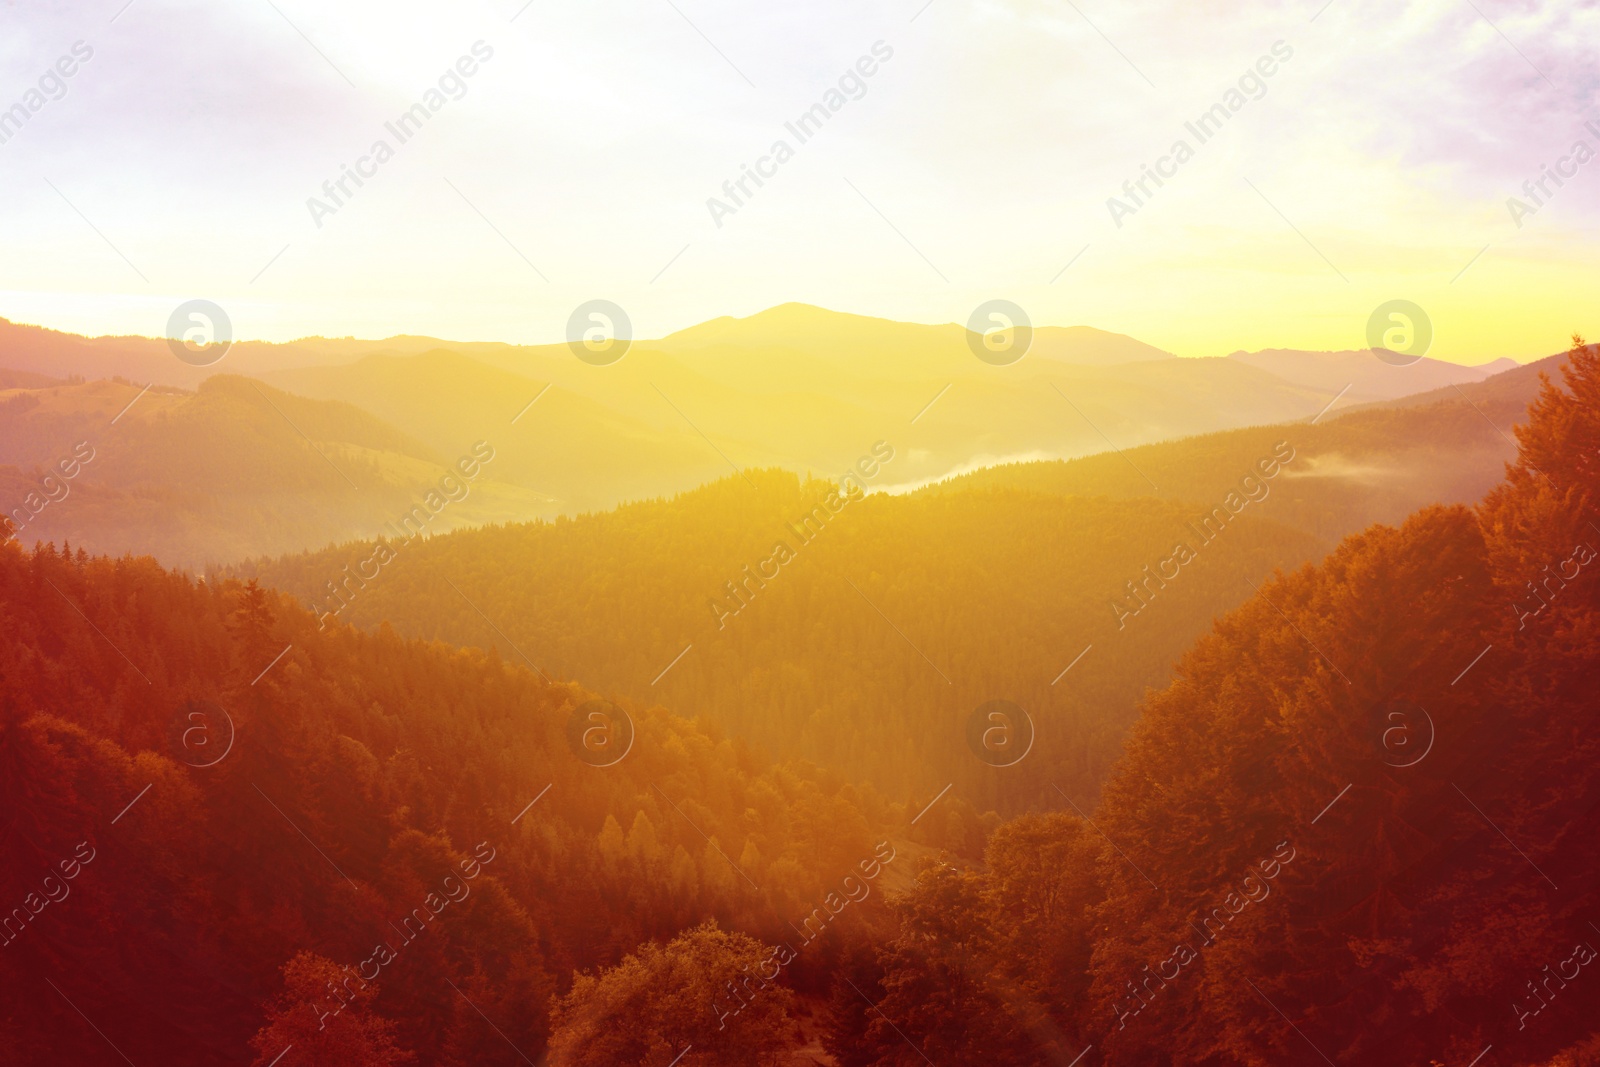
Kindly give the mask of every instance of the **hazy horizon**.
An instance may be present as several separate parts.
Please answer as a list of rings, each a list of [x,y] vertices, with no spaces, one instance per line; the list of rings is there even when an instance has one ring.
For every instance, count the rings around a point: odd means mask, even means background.
[[[529,341],[511,341],[493,337],[448,337],[404,329],[380,336],[309,334],[286,338],[236,337],[232,344],[262,344],[286,346],[308,341],[344,341],[373,344],[399,339],[438,340],[444,346],[494,344],[531,348],[566,345],[566,339],[558,334]],[[952,321],[934,322],[894,319],[869,313],[824,307],[797,301],[783,301],[744,315],[719,314],[707,319],[676,325],[655,336],[637,335],[632,339],[635,345],[664,340],[701,326],[725,320],[744,322],[785,308],[798,307],[834,314],[875,320],[896,325],[943,327],[961,327],[963,323]],[[1339,354],[1370,351],[1363,346],[1353,345],[1338,349],[1304,349],[1284,344],[1272,344],[1254,350],[1235,347],[1226,351],[1195,353],[1171,352],[1172,357],[1184,359],[1224,358],[1239,353],[1287,351],[1315,354]],[[83,337],[89,340],[123,338],[157,341],[166,339],[162,333],[129,332],[85,334],[46,322],[23,321],[0,313],[0,321]],[[1521,365],[1558,353],[1565,347],[1557,342],[1549,351],[1534,355],[1492,354],[1469,360],[1458,360],[1430,351],[1425,358],[1466,367],[1478,367],[1508,358]],[[1144,342],[1145,338],[1081,322],[1036,322],[1032,324],[1035,330],[1051,329],[1066,330],[1087,329]],[[227,368],[219,362],[216,370],[225,373]]]

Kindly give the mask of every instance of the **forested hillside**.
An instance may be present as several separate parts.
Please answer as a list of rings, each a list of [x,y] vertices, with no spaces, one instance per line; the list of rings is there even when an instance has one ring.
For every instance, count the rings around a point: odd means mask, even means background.
[[[370,627],[385,621],[414,636],[524,652],[563,678],[696,711],[771,752],[797,753],[901,795],[928,794],[950,781],[981,810],[1019,811],[1050,796],[1052,781],[1089,800],[1112,763],[1145,687],[1165,685],[1172,663],[1218,613],[1240,603],[1275,569],[1311,561],[1349,534],[1436,502],[1475,503],[1498,480],[1511,450],[1507,436],[1468,401],[1459,399],[1394,410],[1364,410],[1303,424],[1234,430],[1076,460],[1001,466],[941,483],[909,497],[869,496],[846,507],[805,545],[792,530],[831,487],[774,471],[746,473],[679,497],[559,522],[470,531],[407,547],[391,565],[374,566],[372,542],[246,565],[237,571],[293,593],[344,622]],[[963,742],[934,727],[963,719],[991,698],[1015,701],[1034,717],[1039,746],[1025,766],[1002,774],[973,762]],[[893,484],[902,456],[897,448],[864,485]],[[767,564],[779,539],[795,550],[794,562]],[[1492,408],[1508,433],[1517,415],[1506,402]],[[1188,545],[1197,558],[1179,566],[1172,551]],[[1227,529],[1199,524],[1218,507]]]
[[[466,486],[428,521],[434,530],[517,517],[549,507],[550,497],[502,481],[490,462],[468,484],[453,467],[475,442],[466,440],[454,451],[436,450],[353,405],[297,397],[248,379],[219,375],[203,382],[196,393],[168,387],[143,388],[123,380],[38,383],[0,393],[0,505],[17,538],[25,544],[72,542],[105,554],[153,554],[169,565],[199,568],[265,551],[279,552],[377,533],[449,476]]]
[[[501,456],[499,478],[548,495],[545,504],[516,517],[533,518],[586,512],[701,484],[726,474],[727,463],[654,391],[644,410],[620,410],[604,386],[588,394],[560,382],[530,377],[524,365],[516,373],[443,349],[415,355],[372,355],[346,366],[310,367],[274,376],[271,380],[300,395],[350,401],[395,425],[402,425],[435,448],[446,451],[490,433],[496,438]],[[565,361],[548,355],[533,366],[572,376],[571,353],[561,348]]]
[[[1054,780],[1087,804],[1111,763],[1145,686],[1163,684],[1169,666],[1217,612],[1242,601],[1275,568],[1314,559],[1320,544],[1306,535],[1225,507],[1203,528],[1207,507],[1148,500],[1113,501],[1001,490],[912,497],[839,498],[835,485],[768,470],[731,477],[684,496],[577,519],[476,530],[400,545],[387,563],[370,542],[243,567],[239,573],[296,594],[337,623],[391,625],[404,634],[524,654],[552,675],[700,715],[769,752],[804,757],[902,798],[930,798],[947,784],[980,810],[1018,811],[1051,798]],[[1019,703],[1035,723],[1038,745],[1025,763],[1009,771],[983,766],[969,750],[959,727],[981,704],[996,698]],[[1258,458],[1274,464],[1274,478],[1252,478],[1260,494],[1276,491],[1299,459],[1279,464],[1270,445]],[[1193,547],[1192,560],[1156,573],[1180,541]]]
[[[0,1047],[8,1064],[155,1064],[267,1064],[289,1041],[333,1057],[299,1063],[381,1064],[389,1047],[416,1053],[421,1062],[472,1065],[538,1058],[550,1031],[548,998],[570,985],[573,969],[613,963],[640,941],[711,921],[769,940],[795,938],[790,929],[876,851],[908,814],[804,765],[770,766],[722,735],[652,707],[628,705],[636,732],[626,759],[606,766],[574,713],[591,695],[489,654],[337,629],[322,634],[308,613],[256,587],[195,582],[146,562],[26,551],[0,546],[0,851],[5,923],[0,938]],[[729,954],[702,957],[706,976],[732,976]],[[354,998],[338,1029],[321,1030],[318,1018]],[[882,893],[852,907],[865,916],[880,906]],[[329,991],[359,969],[367,981]]]
[[[1504,372],[1482,382],[1464,384],[1386,404],[1342,411],[1342,403],[1312,423],[1231,430],[1064,461],[1004,464],[946,480],[923,492],[959,492],[976,487],[1009,487],[1064,495],[1155,496],[1180,500],[1206,499],[1227,491],[1235,473],[1286,436],[1302,458],[1260,507],[1260,513],[1332,543],[1375,522],[1400,523],[1416,509],[1432,503],[1476,504],[1503,476],[1504,463],[1515,457],[1512,431],[1538,393],[1541,373],[1558,374],[1564,360],[1554,357],[1537,365]]]

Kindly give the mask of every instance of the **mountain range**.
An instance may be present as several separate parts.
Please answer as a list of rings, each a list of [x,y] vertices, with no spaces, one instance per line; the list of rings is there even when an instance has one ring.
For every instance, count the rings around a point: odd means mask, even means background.
[[[837,477],[877,440],[892,443],[899,458],[883,486],[909,490],[957,474],[1013,462],[1064,460],[1238,427],[1292,422],[1441,387],[1451,390],[1483,381],[1496,367],[1467,368],[1430,360],[1396,369],[1364,353],[1263,353],[1182,360],[1129,337],[1083,327],[1040,327],[1021,362],[998,368],[974,358],[965,328],[899,323],[790,304],[742,319],[719,318],[654,341],[636,341],[621,362],[603,368],[581,363],[565,345],[519,346],[400,337],[377,341],[313,338],[282,345],[240,342],[214,367],[195,368],[174,358],[164,341],[145,338],[84,338],[0,322],[0,412],[0,504],[12,515],[63,451],[82,441],[107,441],[106,462],[88,465],[74,486],[78,503],[37,513],[30,536],[84,542],[100,550],[151,552],[170,564],[198,567],[373,535],[477,442],[487,442],[497,454],[468,506],[453,510],[443,527],[583,514],[686,491],[730,472],[758,466]],[[117,460],[117,436],[141,436],[141,452],[162,462]],[[109,492],[117,513],[94,502]]]

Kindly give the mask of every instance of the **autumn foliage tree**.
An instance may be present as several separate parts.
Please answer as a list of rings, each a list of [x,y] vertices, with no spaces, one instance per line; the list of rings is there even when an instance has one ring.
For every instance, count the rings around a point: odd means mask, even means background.
[[[873,969],[854,964],[836,982],[828,1047],[843,1064],[898,1064],[927,1061],[1030,1063],[1069,1059],[1084,1047],[1078,1015],[1085,991],[1092,939],[1091,910],[1103,896],[1096,870],[1101,844],[1075,814],[1026,815],[1001,826],[990,838],[981,870],[961,869],[945,859],[924,865],[911,889],[892,906],[898,931],[878,947]]]
[[[413,1061],[414,1055],[396,1045],[394,1023],[371,1009],[377,990],[371,983],[346,983],[347,975],[332,961],[308,952],[298,953],[283,966],[283,992],[268,1006],[265,1026],[250,1040],[257,1053],[254,1067],[267,1067],[288,1051],[295,1057],[288,1062],[305,1067],[396,1067]]]
[[[663,944],[649,942],[611,968],[578,976],[569,992],[552,1006],[551,1064],[561,1067],[603,1067],[618,1063],[636,1063],[651,1067],[680,1063],[693,1067],[770,1067],[780,1061],[791,1042],[793,994],[779,982],[781,950],[707,922]]]
[[[1590,566],[1600,535],[1591,525],[1600,424],[1600,381],[1594,349],[1577,343],[1565,371],[1566,390],[1549,382],[1518,435],[1522,450],[1505,481],[1477,510],[1429,508],[1398,529],[1378,527],[1347,541],[1324,563],[1281,578],[1216,626],[1180,663],[1177,682],[1150,701],[1095,817],[1126,853],[1101,856],[1107,899],[1098,910],[1090,1021],[1102,1028],[1104,1054],[1111,1063],[1233,1062],[1266,1065],[1321,1054],[1378,1063],[1470,1060],[1491,1043],[1534,1060],[1583,1035],[1600,997],[1600,984],[1535,994],[1529,986],[1591,936],[1583,905],[1600,876],[1592,841],[1599,805],[1592,693],[1600,675],[1599,583]],[[1279,841],[1297,855],[1270,883],[1244,881]],[[1191,947],[1195,959],[1161,972],[1177,944]]]

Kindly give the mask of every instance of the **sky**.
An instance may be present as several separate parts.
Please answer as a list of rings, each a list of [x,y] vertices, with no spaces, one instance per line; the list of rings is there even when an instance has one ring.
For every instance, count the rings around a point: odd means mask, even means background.
[[[28,118],[0,144],[0,317],[87,334],[162,334],[174,307],[200,297],[225,308],[239,339],[425,334],[460,340],[561,341],[574,308],[596,298],[621,305],[641,338],[790,301],[915,322],[963,322],[986,300],[1011,300],[1037,325],[1095,325],[1189,357],[1267,348],[1362,349],[1374,309],[1396,299],[1413,302],[1432,322],[1432,356],[1468,363],[1557,352],[1574,330],[1600,336],[1594,293],[1600,280],[1600,101],[1600,2],[1314,0],[1244,4],[1225,0],[813,0],[803,5],[736,4],[722,0],[459,0],[455,3],[113,0],[61,4],[0,0],[0,114],[19,103]],[[438,106],[404,143],[385,124],[430,101]],[[786,126],[820,102],[828,119],[804,141]],[[370,175],[333,200],[323,186],[358,165]],[[1219,103],[1223,107],[1204,142],[1188,127]],[[762,185],[723,191],[749,167],[767,171]],[[1148,165],[1169,175],[1132,189]]]

